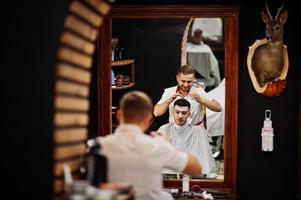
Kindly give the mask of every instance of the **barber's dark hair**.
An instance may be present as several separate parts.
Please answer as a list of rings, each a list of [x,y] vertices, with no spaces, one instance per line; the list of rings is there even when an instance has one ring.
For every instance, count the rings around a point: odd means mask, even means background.
[[[192,66],[185,64],[187,65],[183,65],[178,68],[177,73],[178,75],[181,74],[181,73],[185,75],[192,74],[195,76],[195,71],[193,67]]]
[[[185,99],[179,99],[175,101],[174,104],[174,108],[177,104],[177,106],[182,107],[188,107],[189,110],[191,106],[189,102]]]
[[[123,95],[120,101],[120,108],[123,113],[125,122],[139,122],[143,120],[147,115],[152,114],[153,110],[153,105],[152,101],[148,95],[140,91],[132,91]]]

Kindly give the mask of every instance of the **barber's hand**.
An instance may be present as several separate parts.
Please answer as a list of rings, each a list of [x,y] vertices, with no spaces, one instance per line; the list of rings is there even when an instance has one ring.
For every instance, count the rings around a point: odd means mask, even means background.
[[[159,132],[152,131],[150,134],[151,136],[161,139],[165,141],[169,141],[168,138],[169,137]]]
[[[193,93],[189,95],[191,96],[191,98],[196,101],[200,103],[202,103],[202,99],[203,100],[200,96],[200,95]]]
[[[167,99],[166,102],[169,104],[173,102],[178,96],[180,97],[184,97],[179,93],[181,92],[178,92],[176,93]]]

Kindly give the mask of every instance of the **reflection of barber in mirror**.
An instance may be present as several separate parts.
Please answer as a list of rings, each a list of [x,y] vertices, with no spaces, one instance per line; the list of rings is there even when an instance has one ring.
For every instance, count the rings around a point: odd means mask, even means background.
[[[220,81],[221,81],[219,68],[218,61],[214,54],[212,50],[208,45],[203,42],[203,31],[199,29],[195,29],[193,33],[194,33],[192,38],[190,42],[187,43],[186,51],[187,53],[187,63],[195,68],[196,72],[201,75],[202,79],[201,80],[206,83],[204,84],[208,87],[212,86],[213,88],[219,85]]]
[[[179,67],[176,78],[177,82],[177,86],[170,87],[165,89],[163,94],[161,98],[154,108],[154,115],[157,117],[163,115],[169,109],[169,122],[174,122],[173,111],[173,102],[179,98],[183,98],[187,100],[191,105],[191,113],[187,120],[188,124],[202,125],[203,120],[205,113],[205,108],[209,109],[216,112],[221,112],[222,108],[219,102],[213,99],[209,98],[208,94],[204,90],[202,87],[196,87],[192,85],[195,79],[195,70],[189,65],[184,65]]]
[[[117,113],[117,118],[120,124],[113,134],[100,139],[101,151],[108,159],[108,176],[109,182],[118,183],[126,183],[132,185],[136,194],[134,199],[143,199],[155,200],[162,199],[167,200],[172,198],[170,194],[162,192],[162,186],[161,171],[166,167],[179,171],[189,175],[195,176],[201,173],[201,167],[196,157],[178,150],[169,143],[163,140],[154,138],[143,133],[149,127],[152,117],[153,105],[151,99],[144,93],[137,91],[133,91],[125,94],[121,99],[120,104],[120,109]]]
[[[190,104],[187,100],[183,99],[179,99],[174,102],[173,111],[174,122],[166,124],[160,127],[157,132],[160,136],[160,134],[165,135],[171,144],[181,151],[187,152],[192,154],[196,156],[202,167],[202,174],[208,174],[213,173],[215,168],[215,163],[211,149],[208,139],[206,129],[202,126],[192,125],[186,122],[190,114]],[[178,173],[168,169],[164,169],[162,173]]]

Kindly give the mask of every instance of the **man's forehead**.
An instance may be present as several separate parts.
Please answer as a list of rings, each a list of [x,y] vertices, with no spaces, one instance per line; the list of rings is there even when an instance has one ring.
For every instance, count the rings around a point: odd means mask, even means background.
[[[188,80],[193,79],[194,79],[194,75],[192,74],[185,74],[181,73],[177,76],[181,79],[186,80],[190,79]]]
[[[189,111],[189,107],[187,106],[183,106],[175,105],[174,110],[177,111]]]

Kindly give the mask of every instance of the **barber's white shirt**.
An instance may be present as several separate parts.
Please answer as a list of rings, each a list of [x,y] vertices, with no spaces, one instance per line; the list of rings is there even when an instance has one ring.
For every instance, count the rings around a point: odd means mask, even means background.
[[[183,98],[186,99],[191,105],[191,114],[187,120],[188,123],[191,124],[197,124],[203,120],[204,116],[204,112],[201,106],[201,104],[194,100],[189,95],[190,94],[194,93],[200,95],[201,98],[210,99],[208,95],[204,90],[205,89],[195,87],[193,85],[189,92],[189,94]],[[176,93],[177,89],[178,86],[173,86],[175,87],[172,87],[164,89],[164,92],[161,98],[157,104],[160,104],[167,100],[170,97]],[[173,111],[174,101],[181,98],[182,97],[177,97],[169,106],[169,122],[174,122],[173,114],[172,113]]]
[[[100,139],[101,147],[101,151],[108,159],[108,178],[110,182],[117,183],[125,183],[133,185],[136,194],[135,199],[138,200],[159,200],[162,196],[162,179],[161,172],[164,167],[167,167],[179,171],[183,171],[187,164],[188,160],[187,154],[179,151],[169,143],[160,139],[156,139],[144,134],[138,126],[129,124],[119,125],[114,134],[108,136]]]

